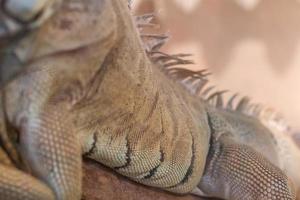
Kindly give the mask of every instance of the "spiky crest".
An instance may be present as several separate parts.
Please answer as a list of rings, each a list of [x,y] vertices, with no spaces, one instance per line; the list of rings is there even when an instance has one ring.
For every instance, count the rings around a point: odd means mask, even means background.
[[[228,100],[223,95],[229,91],[227,90],[219,90],[215,89],[215,86],[209,84],[209,80],[208,76],[212,74],[206,69],[199,70],[195,71],[177,66],[182,66],[194,64],[193,60],[188,59],[192,54],[168,54],[159,50],[168,40],[169,36],[165,34],[148,34],[143,32],[145,27],[156,28],[160,26],[152,22],[155,16],[154,13],[147,14],[135,17],[136,24],[140,32],[140,35],[144,45],[144,48],[151,61],[157,66],[170,78],[184,86],[192,95],[196,95],[209,104],[220,109],[238,112],[250,116],[255,117],[272,130],[275,128],[279,131],[287,133],[290,132],[290,128],[285,121],[282,116],[273,109],[256,103],[252,103],[250,98],[246,96],[242,96],[237,93],[233,94]]]

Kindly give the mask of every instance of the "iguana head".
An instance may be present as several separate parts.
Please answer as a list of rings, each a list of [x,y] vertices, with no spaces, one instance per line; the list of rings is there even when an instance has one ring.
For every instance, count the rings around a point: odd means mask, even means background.
[[[1,63],[0,68],[0,84],[10,79],[21,69],[21,61],[16,54],[16,49],[19,45],[23,38],[28,37],[32,32],[43,24],[61,5],[61,0],[21,0],[23,1],[15,0],[1,0],[0,2],[1,6],[0,11],[0,60]]]
[[[45,0],[41,1],[37,0],[26,1],[32,2],[31,12],[26,12],[30,6],[24,6],[23,11],[17,11],[23,4],[16,0],[12,0],[19,6],[11,6],[11,12],[15,12],[19,13],[17,18],[22,20],[17,20],[13,17],[0,18],[0,22],[3,22],[5,28],[6,24],[15,23],[18,31],[14,31],[7,28],[7,32],[1,35],[0,41],[9,41],[8,45],[0,46],[0,50],[2,49],[0,60],[0,69],[2,82],[8,80],[19,70],[20,66],[24,66],[29,62],[34,61],[42,57],[48,57],[55,54],[59,54],[63,52],[69,52],[83,48],[97,42],[101,42],[101,49],[98,51],[109,51],[112,45],[116,40],[116,33],[117,29],[116,14],[111,5],[111,1],[105,0],[100,1],[98,0],[74,1],[60,0]],[[56,13],[53,17],[49,17],[55,12]],[[2,11],[3,15],[7,12]],[[69,68],[71,71],[76,69]],[[21,21],[27,21],[23,24]],[[9,69],[4,66],[10,66]],[[22,37],[19,38],[20,33]],[[123,36],[118,35],[119,38]]]
[[[53,14],[59,7],[61,3],[61,0],[25,0],[21,1],[17,0],[1,0],[0,23],[0,27],[1,29],[0,34],[1,44],[6,41],[3,40],[8,38],[13,37],[22,32],[28,31],[39,26]]]

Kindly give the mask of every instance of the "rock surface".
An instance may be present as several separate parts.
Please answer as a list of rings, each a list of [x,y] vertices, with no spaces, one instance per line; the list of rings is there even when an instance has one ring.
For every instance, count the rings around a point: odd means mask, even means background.
[[[90,160],[85,159],[83,168],[84,168],[83,196],[82,200],[202,200],[204,199],[194,196],[190,195],[178,196],[157,189],[144,186],[136,183],[125,178],[100,164]]]

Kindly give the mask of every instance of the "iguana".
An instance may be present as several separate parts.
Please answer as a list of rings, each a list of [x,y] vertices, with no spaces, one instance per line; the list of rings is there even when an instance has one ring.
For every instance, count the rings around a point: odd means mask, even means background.
[[[1,46],[3,50],[1,61],[1,104],[0,131],[1,135],[0,194],[1,199],[46,199],[81,199],[81,155],[95,160],[113,169],[117,172],[137,182],[179,194],[192,193],[196,195],[235,200],[242,199],[285,199],[292,200],[296,199],[295,188],[299,186],[299,154],[291,140],[275,127],[269,126],[270,118],[248,103],[248,99],[244,98],[234,107],[234,97],[224,106],[222,91],[209,94],[211,87],[205,89],[206,71],[192,71],[175,67],[175,65],[190,63],[185,54],[169,55],[160,52],[159,47],[166,41],[166,36],[139,33],[138,29],[151,25],[152,14],[133,18],[129,12],[127,0],[86,0],[42,1],[40,6],[36,7],[32,4],[28,7],[18,1],[2,1],[2,14],[22,27],[14,32],[6,31],[2,36],[9,39]],[[32,11],[34,15],[18,11],[22,9]],[[10,23],[5,22],[1,25],[5,27]],[[13,68],[17,70],[3,74]]]

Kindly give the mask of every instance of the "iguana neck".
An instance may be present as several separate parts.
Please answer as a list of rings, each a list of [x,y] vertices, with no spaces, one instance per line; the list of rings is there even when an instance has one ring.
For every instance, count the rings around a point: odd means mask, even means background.
[[[135,25],[130,15],[124,14],[124,8],[120,8],[122,4],[112,0],[113,7],[115,10],[117,27],[115,32],[116,36],[116,41],[111,49],[108,53],[95,76],[91,81],[91,88],[87,89],[93,93],[88,94],[84,100],[78,103],[80,110],[87,111],[91,101],[99,101],[98,105],[101,110],[98,115],[104,116],[108,116],[115,110],[125,112],[121,114],[134,114],[136,118],[146,118],[147,113],[150,113],[155,103],[168,107],[174,106],[185,112],[190,112],[186,115],[184,115],[177,119],[192,117],[196,119],[202,118],[204,106],[199,99],[191,95],[182,87],[167,77],[150,61],[143,48],[141,40]],[[90,109],[96,113],[97,108],[94,107]],[[154,114],[161,115],[159,112]],[[84,102],[85,106],[80,103]],[[101,105],[105,105],[104,109]]]
[[[204,106],[199,99],[191,95],[180,86],[168,78],[155,66],[149,60],[145,53],[135,27],[129,15],[123,13],[124,7],[121,10],[120,6],[124,6],[120,1],[111,1],[115,10],[118,27],[116,34],[118,39],[105,58],[92,82],[92,86],[85,97],[73,106],[74,121],[81,139],[83,152],[85,156],[92,158],[101,157],[102,163],[135,180],[151,186],[162,187],[178,193],[183,193],[192,190],[199,182],[204,168],[201,164],[205,162],[208,150],[209,130]],[[174,180],[157,179],[154,177],[169,177],[172,170],[177,171],[181,174]],[[161,167],[155,174],[155,166],[161,162]],[[138,163],[145,162],[142,168],[138,168]],[[183,159],[177,159],[177,155],[182,155]],[[94,148],[90,146],[85,144],[94,144]],[[117,152],[117,154],[110,153]]]

